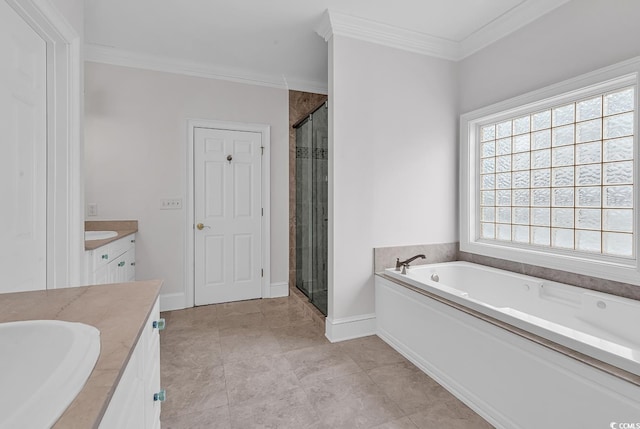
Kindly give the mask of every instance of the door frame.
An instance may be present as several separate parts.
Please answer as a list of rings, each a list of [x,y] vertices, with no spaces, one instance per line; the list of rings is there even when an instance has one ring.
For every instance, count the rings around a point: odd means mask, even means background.
[[[37,0],[3,0],[18,13],[46,43],[47,51],[46,69],[47,95],[47,234],[47,260],[46,289],[52,289],[85,284],[84,267],[84,212],[82,131],[83,82],[82,49],[81,37],[60,12],[49,1]]]
[[[261,257],[262,267],[264,271],[261,280],[261,288],[262,298],[270,298],[270,125],[233,122],[201,119],[187,119],[186,170],[186,178],[187,190],[186,194],[184,226],[185,236],[184,262],[185,270],[185,308],[195,306],[195,253],[194,244],[195,240],[194,211],[194,137],[196,128],[204,128],[234,131],[255,132],[261,134],[261,143],[264,148],[263,156],[261,158],[261,203],[264,213],[261,220]]]

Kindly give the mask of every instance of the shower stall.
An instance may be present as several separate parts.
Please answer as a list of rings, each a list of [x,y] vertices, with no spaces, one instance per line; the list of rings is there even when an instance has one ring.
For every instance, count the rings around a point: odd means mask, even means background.
[[[328,204],[328,143],[328,128],[327,103],[325,102],[305,118],[294,125],[296,133],[296,285],[323,314],[327,315],[327,266],[328,246],[327,242]]]

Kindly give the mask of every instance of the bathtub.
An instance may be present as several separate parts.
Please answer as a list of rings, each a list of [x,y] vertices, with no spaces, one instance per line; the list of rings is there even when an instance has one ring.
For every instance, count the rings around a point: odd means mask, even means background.
[[[0,429],[31,428],[51,428],[83,387],[94,367],[100,353],[100,332],[94,327],[79,323],[54,320],[32,320],[4,323],[0,323]]]
[[[411,267],[405,275],[390,268],[375,279],[377,334],[495,426],[507,428],[578,427],[593,428],[617,427],[611,423],[629,422],[640,425],[640,302],[466,262],[451,262]]]

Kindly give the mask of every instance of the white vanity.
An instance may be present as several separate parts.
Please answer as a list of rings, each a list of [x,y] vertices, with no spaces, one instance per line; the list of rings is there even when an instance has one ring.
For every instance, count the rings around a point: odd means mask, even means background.
[[[158,331],[164,328],[164,320],[160,319],[159,308],[159,301],[157,300],[145,324],[127,365],[122,375],[100,424],[99,429],[159,429],[161,404],[165,398],[165,391],[160,388],[160,351]]]
[[[135,281],[136,277],[135,272],[135,246],[137,227],[137,221],[94,221],[85,223],[85,272],[85,277],[87,284],[98,284],[121,283]]]
[[[121,283],[135,281],[135,233],[118,239],[92,250],[85,251],[85,260],[88,284],[96,284]]]

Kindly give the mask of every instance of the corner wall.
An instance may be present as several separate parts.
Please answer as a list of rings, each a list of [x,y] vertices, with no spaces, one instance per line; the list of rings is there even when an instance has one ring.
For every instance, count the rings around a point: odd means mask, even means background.
[[[373,248],[384,246],[457,242],[457,106],[456,67],[454,63],[340,36],[329,39],[329,236],[329,312],[327,320],[327,336],[333,341],[371,334],[375,331],[373,265]]]

